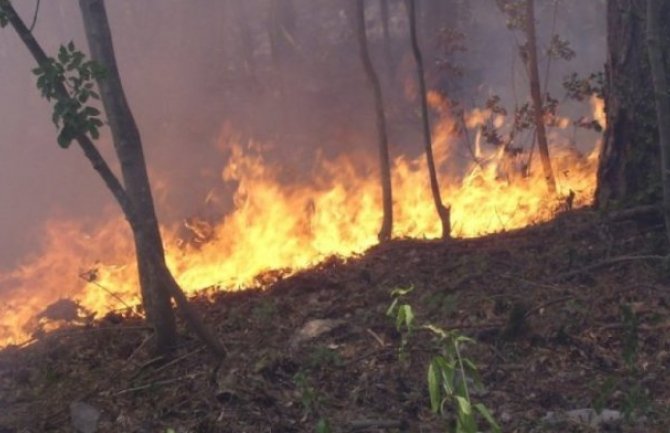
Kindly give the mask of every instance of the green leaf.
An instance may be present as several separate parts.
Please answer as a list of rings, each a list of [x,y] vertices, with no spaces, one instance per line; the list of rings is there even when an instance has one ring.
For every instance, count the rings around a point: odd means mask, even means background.
[[[438,327],[431,324],[430,324],[422,326],[424,327],[422,328],[430,331],[435,334],[442,339],[446,338],[447,337],[447,333],[442,329]]]
[[[64,149],[68,148],[71,143],[72,139],[67,127],[62,129],[57,138],[57,141],[60,147]]]
[[[75,46],[73,41],[70,41],[67,46],[67,47],[70,52],[74,52],[75,50]]]
[[[409,287],[405,288],[397,288],[393,290],[392,289],[391,296],[395,297],[404,296],[410,293],[414,290],[414,286],[410,285]]]
[[[97,140],[99,137],[99,132],[98,128],[93,126],[89,129],[91,136],[94,140]]]
[[[68,61],[69,57],[69,55],[65,47],[63,46],[62,45],[59,49],[58,54],[58,59],[60,63],[65,63]]]
[[[427,377],[429,394],[430,395],[431,409],[434,413],[438,413],[440,406],[441,401],[440,388],[440,379],[442,375],[440,370],[440,366],[434,359],[429,365]]]
[[[477,410],[484,418],[489,424],[495,433],[501,433],[501,428],[495,420],[493,416],[486,406],[481,403],[474,404],[474,406]]]
[[[396,322],[396,326],[399,331],[404,324],[408,332],[411,332],[414,319],[414,314],[411,306],[407,304],[404,304],[398,307],[398,313]]]
[[[466,415],[470,415],[472,412],[472,407],[470,401],[466,398],[462,396],[458,395],[454,396],[458,402],[459,412]]]
[[[8,23],[9,21],[6,13],[2,10],[1,9],[3,5],[1,4],[5,2],[4,1],[0,1],[0,28],[4,28]]]

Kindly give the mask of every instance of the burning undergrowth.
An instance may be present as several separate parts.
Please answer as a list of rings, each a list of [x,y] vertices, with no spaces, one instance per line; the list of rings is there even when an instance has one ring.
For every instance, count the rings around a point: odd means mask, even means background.
[[[376,235],[381,218],[381,203],[376,161],[373,157],[345,155],[329,160],[322,158],[316,161],[311,182],[292,181],[282,167],[264,160],[264,146],[251,142],[241,142],[227,132],[218,143],[229,158],[221,173],[221,181],[234,187],[232,209],[211,213],[225,215],[221,218],[193,218],[178,226],[162,228],[168,264],[186,291],[192,294],[204,288],[239,289],[253,283],[259,274],[275,269],[288,273],[311,266],[331,256],[347,257],[366,250],[377,242]],[[445,202],[451,206],[453,237],[472,237],[519,228],[549,220],[562,210],[589,205],[593,197],[598,149],[585,156],[556,131],[551,149],[558,190],[556,197],[548,195],[537,157],[515,156],[498,148],[487,148],[481,141],[481,127],[484,122],[505,123],[490,111],[475,111],[466,117],[475,139],[473,160],[455,172],[453,162],[463,146],[454,117],[444,113],[434,127],[434,146]],[[112,311],[131,309],[139,302],[132,241],[124,220],[113,216],[103,222],[51,221],[46,225],[43,250],[17,268],[0,274],[0,286],[6,298],[0,312],[0,346],[20,343],[30,339],[36,330],[48,330],[63,322],[62,317],[54,322],[44,308],[55,303],[70,311],[72,320],[83,320]],[[432,203],[425,159],[420,157],[398,156],[393,162],[394,238],[437,238],[440,234],[440,225]],[[207,198],[208,206],[227,201],[213,193]]]
[[[70,431],[82,402],[98,414],[97,431],[153,431],[224,432],[252,431],[313,432],[320,419],[328,420],[336,431],[355,431],[360,425],[382,429],[381,425],[408,431],[444,432],[446,421],[431,413],[425,374],[429,359],[441,345],[418,326],[401,354],[402,338],[386,313],[393,289],[413,285],[415,289],[406,299],[413,307],[417,323],[429,323],[469,335],[478,341],[465,347],[465,354],[477,364],[484,386],[475,397],[489,407],[505,431],[531,432],[554,431],[667,432],[669,380],[664,371],[670,352],[662,331],[668,328],[667,274],[657,254],[666,249],[660,212],[633,213],[604,220],[594,212],[583,210],[562,215],[547,223],[514,232],[448,242],[397,239],[349,260],[332,259],[278,281],[267,290],[216,293],[211,297],[195,296],[194,307],[226,345],[230,354],[219,368],[198,341],[183,332],[178,352],[168,363],[157,363],[150,351],[150,330],[137,318],[112,314],[93,324],[55,331],[27,348],[0,350],[0,431]],[[585,408],[607,409],[627,416],[612,425],[598,427],[574,421],[550,421],[546,415]],[[308,323],[329,322],[332,327],[313,338],[303,338]]]

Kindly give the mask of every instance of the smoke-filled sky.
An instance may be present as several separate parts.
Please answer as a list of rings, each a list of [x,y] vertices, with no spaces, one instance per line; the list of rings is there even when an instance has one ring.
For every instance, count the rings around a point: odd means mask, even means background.
[[[267,0],[107,0],[107,8],[126,93],[141,130],[161,219],[174,220],[196,213],[212,185],[218,185],[225,155],[216,145],[223,131],[233,131],[273,143],[272,159],[295,169],[294,177],[306,176],[315,147],[331,154],[373,138],[372,110],[344,11],[345,0],[296,0],[298,66],[291,66],[282,91],[273,74],[266,33]],[[0,30],[0,270],[18,265],[24,256],[38,249],[40,229],[51,218],[94,218],[118,212],[107,191],[75,144],[65,151],[56,145],[56,128],[50,121],[51,108],[39,96],[31,72],[34,62],[11,28]],[[480,103],[487,93],[498,93],[506,99],[525,98],[515,40],[493,0],[473,0],[464,33],[468,51],[460,56],[483,86],[470,98]],[[570,41],[578,56],[572,62],[553,66],[551,77],[559,83],[563,75],[574,70],[584,75],[601,69],[605,59],[605,24],[604,1],[560,1],[555,30]],[[42,1],[35,34],[48,53],[55,53],[59,45],[74,40],[78,47],[86,48],[77,1]],[[257,75],[255,81],[239,78],[248,67],[241,58],[240,3],[249,22]],[[538,32],[547,39],[554,22],[554,1],[538,0]],[[382,65],[376,11],[377,2],[370,1],[371,46],[378,65]],[[396,152],[407,148],[404,143],[416,130],[390,124],[392,144]],[[12,1],[24,20],[30,23],[36,2],[32,0]],[[402,39],[403,23],[402,10],[394,0],[393,35]],[[398,71],[383,83],[402,90],[404,77],[401,60]],[[393,48],[398,59],[408,58],[405,39]],[[99,144],[105,154],[111,157],[109,136],[104,134]],[[293,143],[314,143],[313,147]],[[559,84],[550,87],[558,92]]]

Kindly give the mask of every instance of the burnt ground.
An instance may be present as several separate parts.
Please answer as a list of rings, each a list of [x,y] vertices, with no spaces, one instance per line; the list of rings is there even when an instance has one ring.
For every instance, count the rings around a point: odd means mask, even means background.
[[[661,219],[652,212],[605,218],[591,211],[577,211],[533,228],[471,240],[439,241],[399,240],[373,248],[361,256],[345,260],[334,258],[293,276],[271,273],[259,279],[259,285],[270,282],[269,289],[215,294],[193,300],[208,325],[215,329],[230,353],[221,365],[184,329],[178,353],[171,360],[153,360],[150,351],[150,332],[137,317],[112,315],[89,325],[76,325],[44,336],[27,347],[10,347],[0,353],[0,432],[72,432],[71,402],[84,402],[101,412],[97,432],[315,432],[320,419],[329,421],[332,432],[446,432],[450,420],[431,413],[425,373],[431,357],[441,352],[438,340],[418,325],[429,323],[473,337],[477,342],[466,346],[463,353],[477,364],[484,387],[472,398],[489,406],[505,432],[667,432],[670,424],[670,338],[670,263],[662,257],[668,250]],[[402,337],[386,314],[393,288],[415,286],[405,300],[413,306],[417,325],[401,355],[398,350]],[[573,420],[543,421],[547,413],[587,408],[618,410],[624,415],[619,421],[594,427]],[[304,325],[314,319],[332,319],[337,326],[315,338],[298,338]]]

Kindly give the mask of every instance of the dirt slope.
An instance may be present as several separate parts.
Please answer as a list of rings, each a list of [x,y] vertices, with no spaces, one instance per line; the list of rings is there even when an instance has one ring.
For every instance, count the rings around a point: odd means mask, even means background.
[[[26,348],[9,347],[0,353],[0,432],[73,432],[71,402],[84,402],[100,415],[97,432],[315,432],[319,420],[328,420],[334,432],[365,431],[445,432],[450,421],[431,414],[425,376],[429,359],[440,351],[431,333],[418,329],[411,335],[404,356],[399,357],[400,335],[386,314],[392,288],[415,286],[407,300],[415,310],[417,324],[431,323],[447,329],[457,329],[478,341],[466,347],[465,354],[478,365],[485,388],[474,396],[492,410],[506,432],[583,431],[667,432],[670,424],[669,338],[670,268],[662,256],[668,251],[660,220],[653,212],[606,220],[591,211],[579,211],[538,227],[479,239],[448,242],[399,240],[374,248],[362,256],[345,260],[334,258],[313,269],[286,278],[278,271],[259,277],[259,286],[269,285],[269,289],[217,294],[195,300],[198,309],[227,345],[230,356],[219,366],[192,336],[185,334],[175,359],[152,361],[148,348],[150,332],[131,314],[107,317],[91,325],[78,325],[44,336]],[[547,413],[596,407],[617,410],[629,416],[623,422],[591,428],[571,421],[553,425],[542,421]],[[304,334],[306,323],[312,328],[327,324],[331,329],[312,339]],[[73,411],[81,417],[81,406]]]

